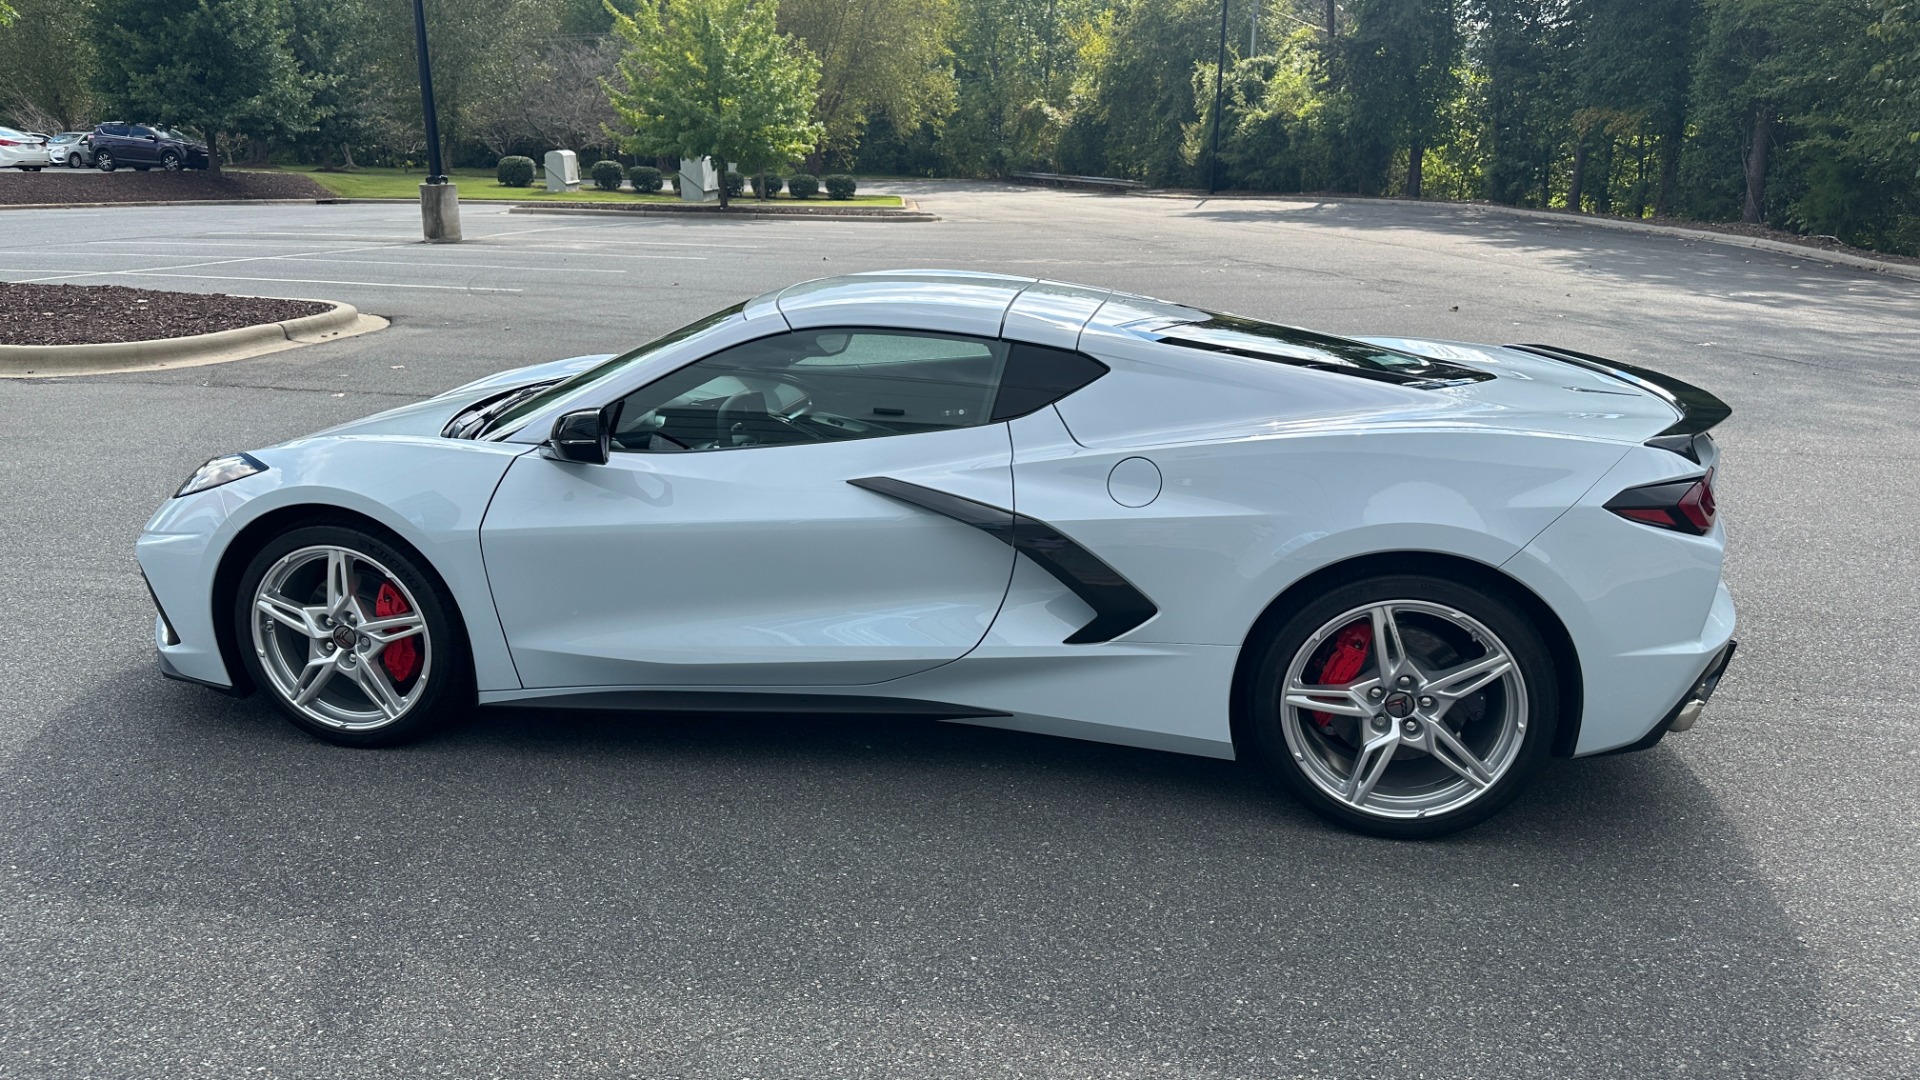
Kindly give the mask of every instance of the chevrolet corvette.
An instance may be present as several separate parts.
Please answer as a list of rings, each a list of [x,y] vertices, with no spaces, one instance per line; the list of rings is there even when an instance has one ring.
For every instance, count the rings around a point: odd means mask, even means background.
[[[519,367],[388,412],[277,445],[213,457],[148,521],[135,550],[159,611],[154,627],[162,674],[240,695],[258,690],[313,736],[348,746],[392,745],[487,704],[686,713],[923,717],[1258,762],[1311,809],[1345,826],[1386,836],[1433,836],[1477,823],[1513,799],[1546,759],[1643,749],[1695,723],[1733,654],[1734,606],[1721,577],[1725,535],[1715,504],[1713,427],[1731,411],[1710,393],[1659,373],[1558,347],[1331,335],[1098,288],[983,273],[901,270],[808,281],[731,306],[633,350]]]

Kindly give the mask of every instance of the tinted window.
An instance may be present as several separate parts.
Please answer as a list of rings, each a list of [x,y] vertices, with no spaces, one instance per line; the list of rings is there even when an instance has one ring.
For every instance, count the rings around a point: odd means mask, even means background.
[[[138,138],[144,138],[156,134],[153,129],[142,126],[134,126],[131,130],[131,136]]]
[[[780,334],[728,349],[669,374],[625,398],[615,436],[615,448],[631,451],[719,450],[864,439],[988,424],[1008,349],[1005,342],[893,330],[827,329]]]
[[[1011,347],[1006,369],[996,397],[991,417],[994,421],[1009,420],[1033,412],[1070,394],[1107,373],[1108,368],[1090,357],[1072,351],[1015,342]]]
[[[109,136],[123,137],[128,135],[129,131],[127,124],[107,124],[101,125],[101,132]]]
[[[1490,374],[1367,343],[1227,314],[1193,311],[1191,315],[1148,319],[1126,324],[1126,328],[1170,344],[1397,383],[1480,381],[1494,377]]]

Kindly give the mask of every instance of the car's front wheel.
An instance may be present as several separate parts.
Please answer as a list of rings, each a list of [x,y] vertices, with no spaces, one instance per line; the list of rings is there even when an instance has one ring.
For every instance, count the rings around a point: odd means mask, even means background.
[[[180,171],[182,167],[182,161],[179,155],[171,151],[164,153],[161,159],[162,167],[167,171]]]
[[[83,167],[83,160],[79,154],[70,154],[67,160],[68,167],[74,169],[79,169]]]
[[[471,661],[453,600],[443,584],[418,559],[381,538],[356,528],[326,525],[296,528],[278,536],[255,554],[242,575],[233,614],[237,640],[252,678],[299,727],[327,741],[350,746],[383,746],[406,741],[464,710],[472,701]]]
[[[1315,811],[1340,824],[1377,835],[1412,838],[1441,835],[1478,823],[1514,799],[1548,753],[1558,713],[1558,683],[1549,650],[1523,609],[1509,599],[1442,578],[1408,574],[1376,577],[1342,584],[1305,605],[1265,638],[1253,687],[1250,719],[1257,748],[1283,784]]]

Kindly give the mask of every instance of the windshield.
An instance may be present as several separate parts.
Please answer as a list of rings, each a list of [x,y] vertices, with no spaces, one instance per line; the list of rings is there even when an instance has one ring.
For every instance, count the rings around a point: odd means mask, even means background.
[[[503,436],[516,430],[529,418],[565,397],[608,379],[667,348],[688,340],[726,323],[745,309],[744,301],[682,327],[627,353],[603,362],[514,402],[512,406],[492,417],[476,437]]]

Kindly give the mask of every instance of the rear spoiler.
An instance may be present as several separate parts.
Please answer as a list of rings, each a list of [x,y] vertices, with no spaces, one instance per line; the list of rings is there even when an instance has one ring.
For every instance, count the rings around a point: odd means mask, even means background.
[[[1683,444],[1690,444],[1694,436],[1702,435],[1731,415],[1732,408],[1711,393],[1673,377],[1625,363],[1556,347],[1536,344],[1514,344],[1506,347],[1592,370],[1626,383],[1653,395],[1668,403],[1681,413],[1680,419],[1648,442],[1693,457],[1679,447]]]

